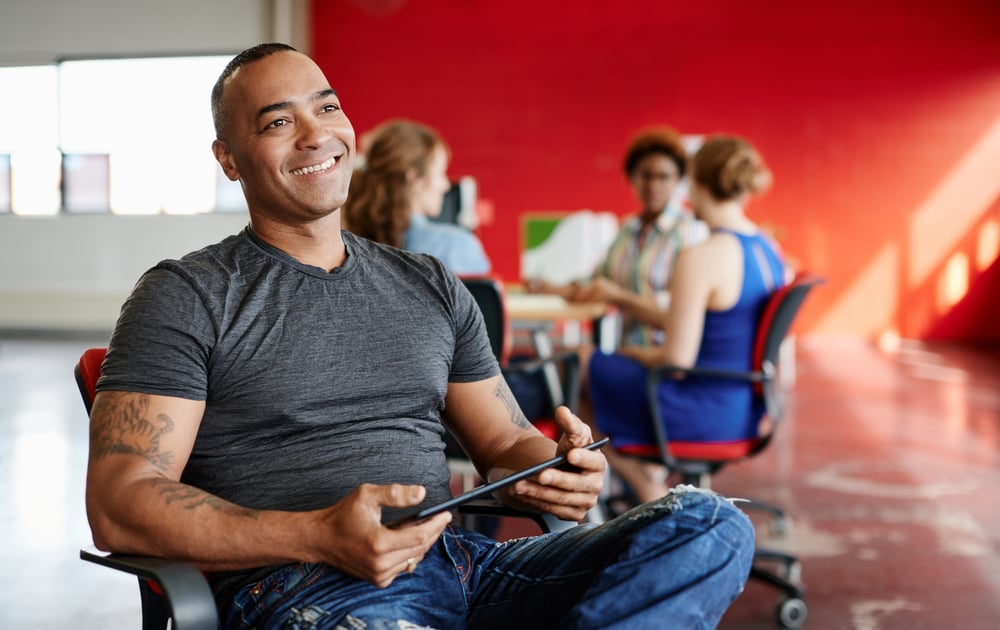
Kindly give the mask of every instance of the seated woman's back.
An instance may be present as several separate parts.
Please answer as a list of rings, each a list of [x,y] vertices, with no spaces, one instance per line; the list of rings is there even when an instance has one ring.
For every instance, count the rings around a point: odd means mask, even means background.
[[[342,209],[345,228],[360,236],[396,247],[435,256],[456,274],[481,274],[489,272],[490,264],[479,240],[470,232],[458,226],[435,223],[430,219],[440,214],[444,197],[450,186],[447,171],[449,155],[447,146],[436,132],[425,125],[405,120],[392,120],[376,128],[367,139],[364,166],[354,173],[347,202]]]
[[[717,227],[701,252],[694,252],[682,265],[682,273],[694,273],[700,276],[695,280],[710,288],[704,308],[701,312],[703,319],[701,336],[693,363],[688,363],[689,353],[676,356],[677,361],[700,366],[741,370],[749,369],[751,357],[759,322],[766,303],[773,291],[783,285],[784,263],[776,246],[759,231],[745,232]],[[677,325],[674,331],[679,340],[695,341],[695,333]],[[679,311],[691,305],[684,292],[676,297],[675,307]],[[669,345],[673,347],[691,348],[693,343]]]

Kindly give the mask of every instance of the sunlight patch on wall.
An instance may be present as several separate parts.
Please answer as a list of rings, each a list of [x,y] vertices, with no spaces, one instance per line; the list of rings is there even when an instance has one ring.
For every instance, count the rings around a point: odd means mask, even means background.
[[[1000,224],[995,220],[988,220],[981,228],[977,237],[976,256],[976,271],[981,272],[990,266],[997,258],[1000,253]]]
[[[943,314],[960,301],[968,293],[969,281],[969,258],[964,252],[956,252],[948,260],[938,279],[937,302],[937,314]]]
[[[838,333],[849,332],[870,336],[876,336],[892,326],[899,306],[898,301],[899,292],[898,285],[900,258],[898,247],[893,244],[886,244],[867,267],[858,273],[853,281],[841,294],[834,305],[828,309],[817,324],[814,333]]]
[[[921,287],[931,274],[950,254],[1000,195],[1000,179],[997,175],[997,166],[1000,162],[1000,117],[984,133],[979,140],[948,173],[915,212],[911,223],[909,252],[912,258],[908,263],[908,289]]]

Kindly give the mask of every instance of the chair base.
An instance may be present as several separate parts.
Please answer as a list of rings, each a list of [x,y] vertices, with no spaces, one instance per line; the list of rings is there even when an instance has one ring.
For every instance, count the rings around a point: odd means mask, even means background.
[[[775,588],[782,594],[775,609],[776,620],[783,628],[799,628],[804,624],[808,614],[808,610],[805,600],[805,588],[801,582],[801,566],[794,555],[759,547],[755,550],[754,563],[750,572],[750,578],[767,584]],[[771,569],[764,565],[777,563],[777,570]]]
[[[805,588],[801,581],[801,565],[796,555],[758,546],[755,550],[753,563],[749,577],[779,590],[780,598],[775,609],[775,616],[778,623],[784,628],[798,628],[804,623],[808,613],[805,597]],[[787,517],[781,508],[762,501],[744,500],[736,503],[743,511],[752,510],[764,512],[771,516],[770,535],[780,537],[787,533]],[[715,462],[703,462],[701,466],[689,465],[673,472],[679,482],[709,490],[711,476],[721,464],[717,466]],[[610,518],[618,516],[639,503],[626,485],[622,482],[622,487],[601,498],[601,506],[604,513]],[[640,457],[645,460],[657,463],[663,462],[657,457]]]

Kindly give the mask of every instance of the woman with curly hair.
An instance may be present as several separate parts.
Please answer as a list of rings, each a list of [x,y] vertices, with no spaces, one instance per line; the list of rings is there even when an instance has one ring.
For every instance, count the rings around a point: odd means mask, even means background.
[[[538,280],[528,280],[528,291],[557,294],[570,301],[603,302],[614,305],[622,315],[622,345],[654,346],[662,341],[662,333],[657,326],[668,300],[667,290],[676,257],[682,249],[699,243],[707,239],[707,228],[676,204],[671,202],[678,185],[684,177],[687,165],[686,151],[677,132],[668,126],[644,128],[630,142],[623,160],[623,171],[639,204],[638,212],[624,220],[604,259],[589,278],[561,286],[554,286]]]

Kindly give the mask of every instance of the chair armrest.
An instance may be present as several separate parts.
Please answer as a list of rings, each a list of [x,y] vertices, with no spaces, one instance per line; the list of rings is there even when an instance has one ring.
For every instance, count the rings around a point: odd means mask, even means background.
[[[650,370],[650,377],[659,379],[669,374],[679,373],[688,376],[701,376],[745,381],[755,383],[760,383],[773,379],[773,372],[767,371],[738,371],[696,367],[684,367],[669,365],[654,368]]]
[[[565,530],[577,526],[578,523],[560,519],[552,514],[529,512],[505,506],[493,499],[480,499],[467,502],[459,507],[459,512],[466,514],[477,514],[489,516],[528,518],[536,522],[543,532],[552,532]]]
[[[108,553],[100,551],[92,546],[80,550],[80,559],[153,581],[161,588],[169,605],[174,629],[179,630],[216,630],[218,626],[218,614],[213,594],[203,573],[190,563],[175,561],[159,558]]]
[[[535,370],[549,364],[556,365],[570,363],[579,361],[579,356],[573,352],[566,352],[544,357],[539,357],[535,356],[528,358],[518,358],[511,361],[503,368],[505,372],[526,372]]]
[[[712,378],[728,379],[761,384],[764,391],[764,399],[768,416],[776,423],[780,418],[783,406],[775,386],[775,369],[772,363],[765,361],[761,370],[743,372],[699,367],[660,366],[649,371],[647,384],[651,392],[657,383],[667,375],[679,373],[689,376],[702,376]]]

